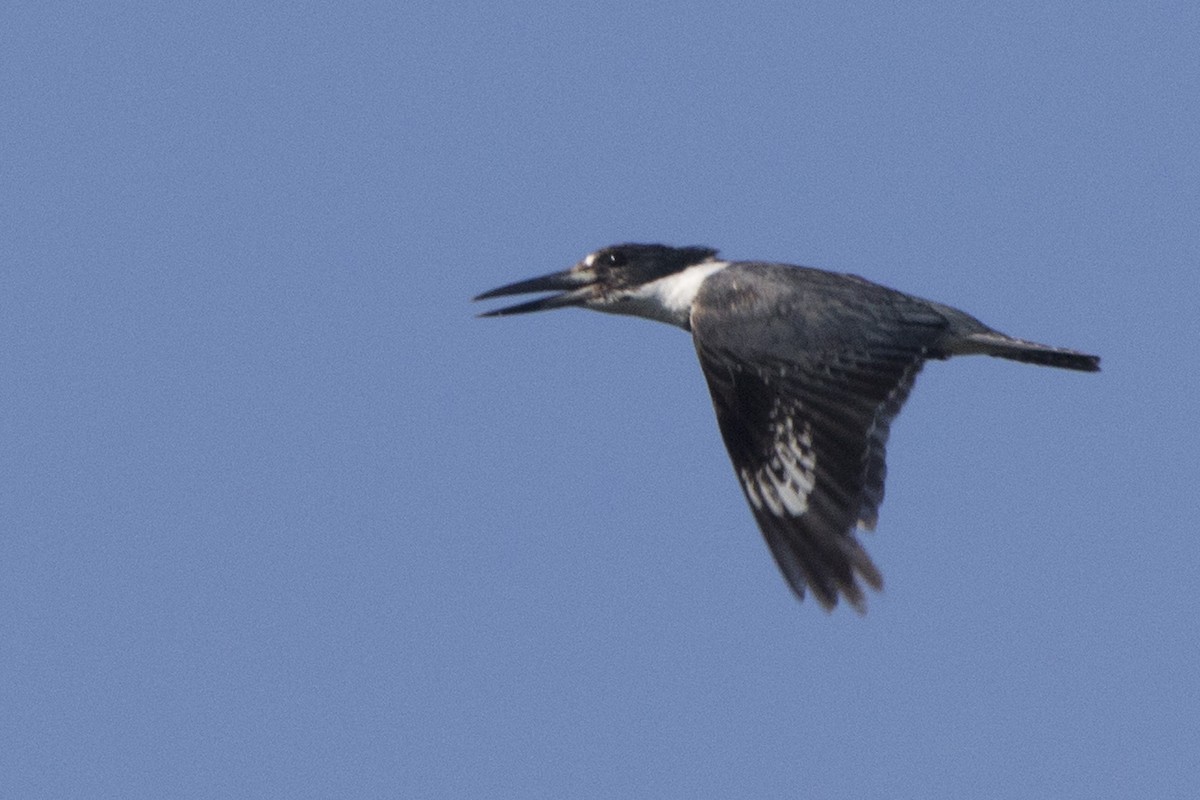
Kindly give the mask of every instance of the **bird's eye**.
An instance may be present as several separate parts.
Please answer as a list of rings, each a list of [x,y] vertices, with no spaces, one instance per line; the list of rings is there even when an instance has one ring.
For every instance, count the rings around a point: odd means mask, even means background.
[[[620,267],[626,263],[626,256],[619,251],[611,251],[606,253],[605,253],[602,260],[605,265],[615,267]]]

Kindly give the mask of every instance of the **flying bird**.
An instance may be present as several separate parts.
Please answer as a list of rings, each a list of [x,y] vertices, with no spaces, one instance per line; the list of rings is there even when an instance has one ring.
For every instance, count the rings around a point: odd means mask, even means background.
[[[903,405],[925,360],[980,353],[1027,363],[1090,372],[1099,371],[1099,357],[1007,336],[954,308],[901,293],[853,275],[777,263],[721,260],[714,248],[621,243],[594,252],[568,270],[503,286],[479,295],[476,300],[538,292],[558,293],[479,315],[489,318],[572,306],[657,320],[690,331],[712,398],[718,424],[741,487],[774,558],[791,589],[802,600],[807,589],[828,610],[842,597],[861,612],[865,609],[864,585],[881,590],[882,576],[856,537],[857,527],[873,531],[884,494],[885,448],[891,423]]]

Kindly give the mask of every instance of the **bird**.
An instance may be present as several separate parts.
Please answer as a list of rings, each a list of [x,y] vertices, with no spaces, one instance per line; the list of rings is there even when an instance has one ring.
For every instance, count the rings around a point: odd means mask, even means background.
[[[551,295],[481,313],[479,317],[499,317],[567,307],[642,317],[689,330],[714,405],[718,426],[745,498],[784,579],[801,601],[809,591],[827,612],[842,599],[860,613],[865,611],[865,588],[882,591],[883,577],[856,536],[859,529],[875,530],[884,493],[886,446],[891,426],[926,361],[978,353],[1032,364],[1088,372],[1099,372],[1099,356],[1011,337],[954,308],[897,291],[858,276],[781,263],[722,260],[711,247],[626,243],[595,250],[569,269],[506,285],[477,295],[475,301],[537,292]]]

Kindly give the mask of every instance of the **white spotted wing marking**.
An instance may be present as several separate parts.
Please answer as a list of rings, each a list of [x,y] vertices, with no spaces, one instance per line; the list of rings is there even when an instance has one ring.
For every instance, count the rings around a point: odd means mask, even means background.
[[[806,420],[797,418],[792,407],[777,398],[770,414],[773,448],[768,460],[755,470],[744,467],[738,471],[749,500],[756,510],[766,509],[777,517],[803,515],[808,509],[808,499],[814,488],[816,476],[816,457],[811,424]]]

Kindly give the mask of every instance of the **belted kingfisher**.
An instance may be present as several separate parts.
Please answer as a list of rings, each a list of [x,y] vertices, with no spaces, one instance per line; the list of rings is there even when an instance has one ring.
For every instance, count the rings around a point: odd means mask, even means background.
[[[715,408],[718,424],[740,484],[777,564],[794,593],[802,600],[806,587],[828,611],[843,597],[861,613],[866,606],[860,581],[879,591],[883,577],[855,536],[856,527],[874,530],[884,493],[885,447],[889,430],[925,361],[969,354],[984,354],[1035,364],[1091,372],[1100,370],[1097,356],[1009,337],[956,309],[896,291],[855,276],[777,263],[725,261],[710,247],[673,247],[657,244],[620,244],[593,252],[571,269],[503,286],[479,295],[476,300],[534,292],[561,293],[481,314],[492,317],[574,306],[659,320],[690,331]]]

